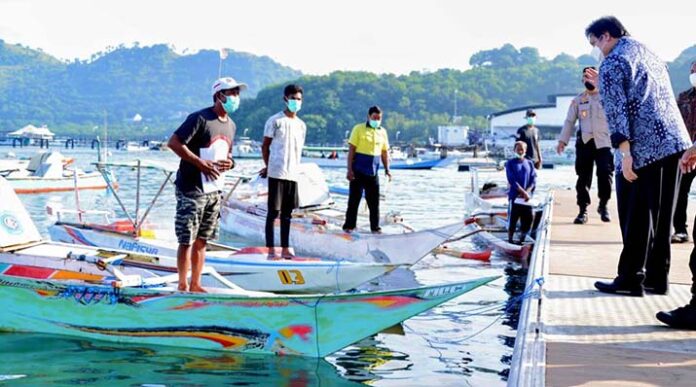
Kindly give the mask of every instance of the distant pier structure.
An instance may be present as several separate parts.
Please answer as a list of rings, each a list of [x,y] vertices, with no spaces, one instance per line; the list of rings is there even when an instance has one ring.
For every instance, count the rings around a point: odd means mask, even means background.
[[[45,125],[41,127],[36,127],[31,124],[12,132],[8,133],[7,137],[12,139],[12,146],[15,147],[18,145],[22,147],[29,144],[38,142],[40,148],[49,148],[51,142],[56,135],[48,129]]]

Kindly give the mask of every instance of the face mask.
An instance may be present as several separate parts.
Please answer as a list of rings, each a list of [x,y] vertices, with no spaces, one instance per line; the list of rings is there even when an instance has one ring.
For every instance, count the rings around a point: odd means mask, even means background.
[[[369,125],[373,128],[379,128],[381,121],[379,120],[369,120]]]
[[[689,78],[690,80],[691,85],[696,88],[696,73],[692,73]]]
[[[289,111],[293,113],[297,113],[301,108],[302,102],[301,100],[289,99],[287,102],[287,107]]]
[[[227,114],[231,114],[236,111],[239,107],[240,103],[240,99],[239,96],[226,96],[225,95],[226,99],[224,102],[221,102],[223,108]]]
[[[524,153],[520,154],[516,153],[517,158],[522,159],[526,156],[525,155]]]
[[[603,52],[599,49],[599,47],[595,45],[592,50],[590,54],[595,60],[599,62],[603,61],[604,57],[604,56]]]
[[[528,117],[526,118],[527,124],[527,125],[532,126],[535,124],[535,117]]]
[[[585,82],[584,84],[587,90],[589,91],[593,91],[595,88],[595,86],[589,82]]]

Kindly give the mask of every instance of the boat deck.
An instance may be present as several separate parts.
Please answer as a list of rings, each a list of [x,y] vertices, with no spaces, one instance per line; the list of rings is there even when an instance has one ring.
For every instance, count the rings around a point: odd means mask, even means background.
[[[598,279],[614,279],[621,247],[621,239],[615,207],[611,223],[602,223],[595,211],[590,213],[590,219],[587,225],[575,225],[571,222],[577,214],[574,190],[556,192],[550,231],[550,243],[548,249],[548,271],[545,275],[543,303],[540,316],[546,347],[546,368],[545,381],[548,386],[602,385],[611,386],[669,386],[694,385],[696,378],[696,331],[681,331],[667,328],[654,318],[656,312],[684,305],[690,298],[691,275],[687,263],[694,243],[672,245],[672,261],[670,277],[670,292],[668,296],[649,295],[639,298],[603,294],[594,290],[593,283]],[[688,219],[694,219],[695,203],[691,203]]]

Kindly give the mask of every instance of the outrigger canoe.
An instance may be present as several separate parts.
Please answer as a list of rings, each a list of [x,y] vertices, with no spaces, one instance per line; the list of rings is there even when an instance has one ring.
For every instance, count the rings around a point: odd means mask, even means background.
[[[0,193],[4,199],[0,218],[0,310],[0,331],[35,332],[118,342],[173,346],[248,353],[293,355],[313,357],[323,357],[498,278],[489,277],[442,285],[386,291],[329,295],[279,295],[244,290],[226,280],[211,268],[204,268],[205,278],[203,284],[210,293],[192,293],[176,291],[176,275],[160,276],[141,269],[129,268],[127,273],[116,267],[124,253],[116,251],[106,253],[94,248],[43,241],[28,214],[5,180],[0,177]]]
[[[395,170],[403,169],[408,170],[428,170],[434,168],[444,167],[450,164],[451,160],[437,158],[439,159],[419,159],[393,160],[390,164],[390,169]],[[317,158],[303,157],[303,162],[308,163],[314,163],[323,168],[346,168],[346,160],[344,159]]]
[[[464,222],[458,222],[431,229],[414,231],[399,220],[392,221],[400,232],[392,233],[385,227],[384,233],[378,234],[359,228],[350,233],[343,231],[341,225],[344,212],[336,210],[323,174],[315,164],[301,164],[301,171],[298,181],[300,208],[293,213],[290,235],[290,244],[298,253],[336,260],[388,263],[399,265],[413,265],[446,240],[464,227]],[[245,184],[224,202],[221,211],[221,229],[256,243],[263,243],[265,239],[266,199],[263,178],[253,184]],[[275,226],[276,240],[279,240],[279,227]]]
[[[11,166],[6,169],[0,171],[2,175],[17,193],[26,194],[65,191],[92,189],[105,189],[107,184],[103,176],[97,171],[86,172],[76,168],[68,168],[73,160],[65,157],[58,152],[43,152],[33,156],[29,163],[25,166],[18,164],[16,168]]]
[[[360,262],[370,262],[389,263],[397,265],[413,265],[454,234],[463,229],[465,223],[459,222],[432,229],[391,234],[377,234],[361,231],[347,233],[329,217],[322,217],[325,211],[312,211],[311,217],[294,218],[291,224],[290,243],[298,252],[312,256],[319,256],[330,259]],[[229,200],[221,209],[221,229],[257,243],[262,243],[265,236],[265,207],[241,201]]]
[[[249,247],[238,249],[215,243],[209,243],[205,263],[214,268],[227,279],[247,290],[293,293],[322,293],[347,291],[389,272],[398,266],[387,263],[360,263],[321,259],[316,257],[298,256],[292,259],[268,259],[268,249],[264,247]],[[76,210],[51,209],[51,214],[58,216],[58,221],[49,227],[49,235],[53,241],[110,249],[123,250],[129,252],[123,260],[124,265],[143,268],[164,274],[176,271],[177,243],[170,239],[155,239],[157,231],[143,228],[147,216],[160,195],[161,189],[153,198],[150,205],[141,216],[137,211],[124,220],[109,223],[108,216],[100,223],[89,223],[84,220],[89,215],[107,215],[103,211],[81,211],[78,201]],[[109,173],[108,169],[116,167],[136,168],[139,172],[136,179],[140,180],[144,171],[164,172],[164,185],[168,182],[177,167],[169,164],[138,160],[133,162],[113,163],[98,163],[98,170]],[[65,221],[64,216],[71,213],[75,214],[78,221]],[[136,190],[136,202],[140,202],[140,191]],[[113,194],[119,199],[118,194],[114,189]]]

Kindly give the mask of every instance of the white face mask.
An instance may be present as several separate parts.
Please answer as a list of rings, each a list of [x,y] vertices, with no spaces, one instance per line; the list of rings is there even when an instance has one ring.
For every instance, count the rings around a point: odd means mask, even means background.
[[[696,73],[692,73],[689,78],[690,80],[691,85],[696,88]]]
[[[595,45],[592,50],[590,54],[592,57],[600,63],[604,60],[604,56],[603,52],[599,49],[599,47]]]

